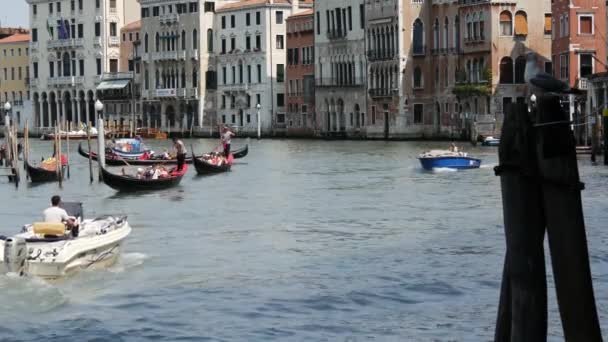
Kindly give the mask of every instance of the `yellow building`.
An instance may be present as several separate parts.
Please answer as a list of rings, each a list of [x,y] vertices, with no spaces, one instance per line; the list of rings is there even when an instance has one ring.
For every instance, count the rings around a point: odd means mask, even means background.
[[[25,119],[31,116],[31,106],[29,89],[29,48],[30,34],[15,34],[0,40],[0,101],[3,107],[7,101],[11,103],[13,119],[22,127],[25,123]]]

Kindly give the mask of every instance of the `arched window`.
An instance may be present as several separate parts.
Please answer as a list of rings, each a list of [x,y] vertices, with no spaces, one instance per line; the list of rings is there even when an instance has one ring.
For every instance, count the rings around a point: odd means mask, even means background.
[[[193,30],[192,39],[192,48],[196,50],[197,48],[198,50],[198,37],[197,30],[195,29]]]
[[[186,83],[185,68],[183,68],[182,67],[180,76],[181,80],[181,88],[186,88]]]
[[[508,11],[502,11],[500,15],[500,34],[504,36],[511,36],[513,33],[512,16],[510,12]]]
[[[467,80],[469,83],[473,82],[472,69],[472,65],[470,60],[468,60],[466,66],[466,76]]]
[[[159,70],[157,69],[155,73],[155,82],[156,88],[160,88],[161,81],[160,74]]]
[[[455,15],[454,26],[454,44],[457,50],[457,53],[459,53],[460,47],[460,20],[458,14],[456,17]]]
[[[479,36],[481,40],[485,40],[485,36],[484,19],[484,14],[483,12],[479,12]]]
[[[192,74],[192,86],[193,88],[197,88],[198,86],[198,75],[197,70],[198,69],[194,68]]]
[[[465,38],[469,40],[472,40],[473,36],[473,30],[472,23],[472,19],[470,14],[467,14],[466,19],[466,36]]]
[[[522,11],[518,11],[515,16],[515,35],[527,36],[528,32],[528,27],[527,16],[526,12]]]
[[[479,69],[478,60],[476,59],[475,58],[473,62],[472,75],[472,82],[474,83],[478,83],[479,81],[479,77],[478,79],[479,73]]]
[[[70,73],[70,66],[71,64],[69,52],[68,54],[67,52],[63,54],[62,62],[63,60],[63,76],[71,76]]]
[[[444,23],[443,42],[443,48],[446,49],[449,47],[449,20],[446,16],[444,19]]]
[[[478,40],[479,38],[479,21],[478,14],[476,13],[474,13],[472,17],[473,27],[473,36],[472,36],[474,40]]]
[[[158,31],[155,36],[155,51],[158,52],[159,52],[160,48],[160,37],[158,33]]]
[[[148,53],[149,49],[148,40],[148,33],[146,33],[144,37],[144,52],[147,53]]]
[[[213,52],[213,31],[212,29],[208,29],[207,32],[207,51],[209,52]]]
[[[434,22],[433,31],[433,48],[435,49],[439,49],[440,40],[439,27],[439,20],[436,18]]]
[[[503,57],[500,63],[500,79],[499,83],[502,84],[513,84],[513,62],[511,58],[509,57]]]
[[[435,67],[435,87],[438,88],[439,88],[440,82],[439,67]]]
[[[515,83],[517,84],[521,84],[525,83],[525,77],[524,77],[526,66],[526,59],[524,56],[520,56],[516,59],[515,64]]]
[[[423,88],[423,80],[422,71],[419,66],[414,69],[414,80],[413,78],[414,87],[415,89],[419,88]]]
[[[413,50],[414,54],[423,54],[425,53],[424,40],[424,27],[423,23],[420,19],[416,19],[416,20],[413,25]]]

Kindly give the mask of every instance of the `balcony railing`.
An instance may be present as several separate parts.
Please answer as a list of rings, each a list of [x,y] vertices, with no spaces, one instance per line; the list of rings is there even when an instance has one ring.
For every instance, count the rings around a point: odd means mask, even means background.
[[[48,78],[47,83],[50,86],[71,86],[80,85],[84,83],[84,77],[82,76],[69,76],[65,77],[62,77]]]
[[[30,42],[29,44],[30,50],[34,51],[38,50],[38,42]]]
[[[120,39],[119,37],[115,37],[111,36],[109,37],[108,38],[108,44],[111,46],[116,46],[120,45]]]
[[[369,93],[372,98],[377,98],[392,97],[397,95],[398,91],[397,89],[379,88],[375,88],[373,89],[369,89]]]
[[[391,60],[395,58],[395,54],[393,50],[369,50],[367,54],[369,60],[372,61],[378,61]]]
[[[577,85],[578,89],[583,90],[588,90],[589,86],[589,82],[587,78],[578,78],[577,81]]]
[[[188,97],[193,98],[198,98],[199,95],[198,88],[189,88],[188,90],[187,88],[187,93]]]
[[[193,49],[195,50],[190,50],[189,54],[191,59],[198,60],[199,58],[199,56],[198,49]]]
[[[185,50],[181,50],[183,51],[177,51],[177,58],[181,60],[185,60],[187,54]]]
[[[177,60],[178,58],[178,52],[176,51],[162,51],[160,52],[156,52],[152,54],[152,56],[153,60],[157,61],[158,60]]]
[[[97,46],[102,46],[102,41],[101,37],[95,37],[94,40],[94,45]]]
[[[356,87],[360,87],[364,85],[364,81],[362,77],[356,77],[349,82],[344,80],[340,80],[333,78],[318,78],[314,81],[317,87],[330,87],[343,88]]]
[[[179,20],[179,15],[175,13],[170,13],[172,14],[168,14],[162,15],[160,17],[160,23],[169,25],[173,23],[177,23]]]
[[[186,89],[184,88],[179,88],[181,89],[177,89],[176,96],[179,97],[185,98],[187,93]]]
[[[26,85],[32,87],[37,87],[38,85],[38,79],[32,78],[26,78]]]
[[[413,48],[413,56],[425,56],[426,54],[426,46],[422,45],[415,45]]]
[[[177,89],[171,88],[167,88],[169,89],[156,89],[155,97],[176,97],[177,95]]]
[[[82,38],[78,38],[74,39],[69,39],[51,40],[47,41],[47,46],[49,49],[62,48],[72,48],[83,47],[84,45],[84,39]]]
[[[105,80],[126,79],[133,79],[134,73],[132,72],[116,72],[112,73],[104,73],[102,77]]]
[[[331,40],[338,39],[345,39],[347,35],[347,31],[344,29],[331,29],[327,31],[327,38]]]
[[[478,35],[480,36],[470,37],[465,37],[464,39],[464,43],[467,44],[474,44],[481,43],[485,42],[485,35]]]

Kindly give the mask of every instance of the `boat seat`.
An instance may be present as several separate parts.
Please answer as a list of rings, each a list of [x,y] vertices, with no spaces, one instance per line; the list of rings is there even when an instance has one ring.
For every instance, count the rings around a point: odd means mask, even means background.
[[[33,233],[37,235],[41,235],[46,236],[46,235],[61,236],[65,235],[66,229],[65,225],[62,223],[53,223],[41,222],[37,222],[33,224]]]

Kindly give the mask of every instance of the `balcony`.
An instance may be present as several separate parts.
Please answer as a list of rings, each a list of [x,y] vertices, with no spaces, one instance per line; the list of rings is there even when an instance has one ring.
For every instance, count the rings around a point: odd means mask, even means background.
[[[465,37],[464,40],[465,45],[470,45],[484,43],[485,41],[485,35],[481,35],[479,36],[469,37]]]
[[[132,72],[116,72],[112,73],[104,73],[102,77],[104,81],[105,80],[109,80],[126,79],[133,79],[134,73]]]
[[[32,78],[26,78],[26,86],[33,87],[37,87],[38,85],[38,79]]]
[[[197,49],[193,49],[195,50],[190,50],[189,54],[191,59],[196,60],[200,59],[199,58],[199,54]]]
[[[578,78],[576,83],[578,89],[587,91],[589,88],[589,82],[587,78]]]
[[[426,56],[427,50],[426,46],[422,45],[414,45],[413,50],[413,56],[416,57],[422,57]]]
[[[68,76],[66,77],[62,77],[48,78],[47,83],[50,86],[56,86],[54,87],[63,86],[73,86],[80,85],[84,83],[84,77],[80,76],[76,77],[77,76]]]
[[[160,52],[156,52],[152,54],[152,58],[154,61],[167,60],[177,60],[178,58],[178,52],[176,51],[164,51]]]
[[[179,15],[175,13],[173,13],[169,14],[161,15],[159,20],[161,25],[170,25],[174,23],[178,23],[179,19]]]
[[[186,97],[187,92],[185,88],[179,88],[181,89],[177,89],[176,94],[177,97],[184,98]]]
[[[382,61],[391,60],[395,58],[396,56],[393,50],[371,50],[367,52],[368,60],[371,61]]]
[[[76,39],[68,39],[52,40],[48,40],[47,43],[47,48],[51,49],[68,48],[76,48],[83,47],[84,45],[84,39],[82,38],[78,38]]]
[[[146,99],[150,98],[150,90],[145,90],[145,89],[141,91],[142,95],[143,96],[141,97]]]
[[[30,42],[29,45],[31,51],[37,51],[38,49],[38,42]]]
[[[183,51],[177,51],[177,58],[181,60],[185,60],[187,54],[185,50],[181,50]]]
[[[191,89],[187,89],[187,94],[189,98],[193,98],[198,99],[199,95],[198,88],[189,88]]]
[[[101,37],[95,37],[93,41],[95,46],[102,46],[102,41]]]
[[[398,89],[378,88],[374,88],[376,89],[369,89],[369,93],[372,98],[390,98],[396,96],[398,93]]]
[[[333,87],[338,88],[346,88],[361,87],[364,85],[364,81],[362,77],[355,77],[352,82],[348,82],[340,81],[334,78],[316,78],[315,83],[316,87],[325,88]]]
[[[176,97],[177,95],[177,89],[156,89],[155,94],[156,97],[166,98],[167,97]]]
[[[109,46],[119,46],[120,44],[120,38],[118,37],[117,37],[112,36],[108,37],[108,42]]]
[[[344,29],[331,29],[327,31],[327,38],[331,40],[345,39],[347,35],[347,31]]]
[[[109,13],[112,14],[117,14],[117,8],[115,7],[110,7],[109,9]]]

